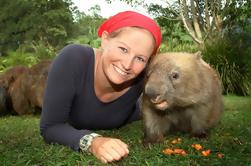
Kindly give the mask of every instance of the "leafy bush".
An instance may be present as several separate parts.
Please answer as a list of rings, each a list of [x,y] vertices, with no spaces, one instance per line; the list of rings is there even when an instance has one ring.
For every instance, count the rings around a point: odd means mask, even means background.
[[[244,49],[240,48],[239,40],[229,40],[229,38],[219,38],[212,41],[206,43],[203,51],[204,59],[208,62],[219,72],[223,86],[224,94],[250,95],[251,95],[250,91],[251,85],[251,72],[250,68],[251,64],[250,55],[251,47]]]
[[[197,45],[193,43],[189,43],[183,42],[181,43],[178,39],[177,41],[174,37],[174,39],[170,39],[169,41],[165,42],[163,42],[163,44],[161,44],[160,48],[160,52],[177,52],[175,51],[180,52],[178,51],[187,52],[197,52],[198,50],[198,49]]]
[[[36,42],[33,41],[31,45],[31,46],[34,50],[34,55],[35,53],[34,57],[35,56],[39,59],[50,59],[54,57],[56,53],[56,52],[55,48],[50,45],[49,43],[45,44],[44,43],[40,41]]]
[[[31,43],[28,43],[20,45],[18,49],[15,51],[8,52],[6,56],[0,57],[0,72],[2,72],[7,69],[17,65],[31,66],[35,64],[41,60],[42,59],[50,59],[54,57],[55,55],[55,50],[49,45],[45,45],[44,43],[40,42],[35,42]]]
[[[86,44],[91,46],[92,47],[97,48],[99,47],[101,42],[100,38],[96,37],[97,38],[85,35],[81,35],[76,38],[72,39],[67,42],[67,44]]]
[[[10,52],[9,51],[8,56],[2,57],[0,59],[1,64],[0,67],[0,72],[1,72],[7,69],[17,65],[21,65],[30,66],[38,62],[39,59],[31,53],[23,53],[19,51],[15,51],[17,52]]]

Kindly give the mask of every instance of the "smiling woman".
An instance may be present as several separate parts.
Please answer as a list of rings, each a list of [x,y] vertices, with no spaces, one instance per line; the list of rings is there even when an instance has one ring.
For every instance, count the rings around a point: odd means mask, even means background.
[[[52,64],[48,77],[44,100],[40,127],[42,136],[47,143],[58,143],[70,147],[75,150],[89,151],[104,163],[115,161],[127,156],[129,152],[127,144],[119,139],[102,136],[90,130],[101,130],[119,128],[133,121],[140,119],[138,99],[143,89],[144,75],[144,71],[151,58],[159,47],[161,42],[161,34],[160,29],[156,23],[150,18],[137,12],[129,11],[124,11],[111,17],[99,26],[98,35],[101,39],[101,44],[99,49],[95,49],[88,46],[78,45],[70,45],[63,48]]]

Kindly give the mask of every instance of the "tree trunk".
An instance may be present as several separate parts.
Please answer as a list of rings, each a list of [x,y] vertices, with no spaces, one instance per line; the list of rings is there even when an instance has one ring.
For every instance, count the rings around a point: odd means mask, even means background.
[[[199,40],[203,40],[202,37],[202,35],[200,27],[198,20],[198,16],[196,10],[194,2],[194,0],[190,0],[191,5],[191,9],[192,13],[193,24],[195,31],[196,36]]]
[[[197,36],[190,22],[189,17],[186,1],[187,0],[181,0],[183,1],[179,1],[180,9],[180,15],[185,28],[189,34],[193,39],[196,42],[201,45],[202,43],[203,45],[203,41],[199,38]]]

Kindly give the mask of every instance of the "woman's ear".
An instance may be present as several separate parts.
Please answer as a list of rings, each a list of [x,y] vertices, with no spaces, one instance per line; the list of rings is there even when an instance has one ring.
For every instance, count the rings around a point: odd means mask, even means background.
[[[102,40],[104,38],[108,38],[109,33],[107,31],[103,31],[101,36]]]
[[[103,31],[101,37],[101,47],[103,48],[106,44],[108,40],[109,36],[109,33],[107,31]]]

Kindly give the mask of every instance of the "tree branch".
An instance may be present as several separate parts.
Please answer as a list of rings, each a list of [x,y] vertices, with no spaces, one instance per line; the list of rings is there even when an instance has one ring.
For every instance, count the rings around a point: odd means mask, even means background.
[[[186,1],[184,0],[182,0],[182,4],[180,1],[180,15],[183,22],[185,28],[188,32],[189,34],[194,40],[196,42],[199,44],[203,44],[203,41],[202,41],[196,37],[195,33],[194,33],[193,29],[189,28],[188,23],[184,15],[184,5],[186,5]]]

